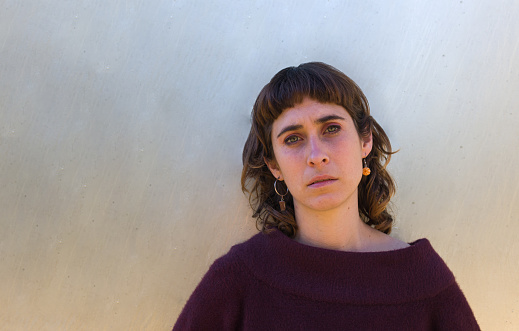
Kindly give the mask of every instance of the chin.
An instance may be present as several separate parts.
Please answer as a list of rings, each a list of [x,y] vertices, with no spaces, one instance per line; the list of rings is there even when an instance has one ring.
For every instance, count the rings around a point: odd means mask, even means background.
[[[345,203],[346,203],[346,199],[341,199],[330,197],[321,197],[305,204],[307,208],[320,211],[326,211],[334,209],[339,207]]]

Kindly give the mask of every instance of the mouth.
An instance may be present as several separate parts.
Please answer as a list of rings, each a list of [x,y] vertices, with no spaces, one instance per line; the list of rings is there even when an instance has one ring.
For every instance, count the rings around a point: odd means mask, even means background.
[[[326,185],[326,184],[337,180],[338,179],[328,176],[320,176],[312,179],[310,183],[306,186],[313,186],[313,187]]]

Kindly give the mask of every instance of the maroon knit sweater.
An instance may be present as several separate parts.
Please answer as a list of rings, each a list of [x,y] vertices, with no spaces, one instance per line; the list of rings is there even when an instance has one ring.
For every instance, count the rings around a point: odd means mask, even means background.
[[[402,249],[384,252],[344,252],[306,246],[291,239],[276,230],[269,234],[257,234],[247,241],[231,248],[230,252],[216,260],[191,296],[179,317],[173,330],[388,330],[480,330],[476,320],[452,273],[426,239],[421,239]]]

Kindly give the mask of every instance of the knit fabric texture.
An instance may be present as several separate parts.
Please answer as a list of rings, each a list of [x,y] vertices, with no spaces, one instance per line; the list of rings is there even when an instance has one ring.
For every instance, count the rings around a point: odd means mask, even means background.
[[[215,261],[187,302],[176,323],[173,330],[383,330],[480,330],[476,320],[452,273],[427,239],[419,239],[406,248],[382,252],[342,252],[303,245],[289,238],[276,229],[269,234],[259,233],[244,243],[233,246],[227,254]]]

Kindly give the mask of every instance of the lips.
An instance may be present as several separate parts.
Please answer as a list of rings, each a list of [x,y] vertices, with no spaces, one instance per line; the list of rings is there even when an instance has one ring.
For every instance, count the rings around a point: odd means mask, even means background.
[[[331,176],[325,175],[320,175],[322,176],[317,176],[311,179],[309,183],[306,185],[309,186],[314,187],[323,186],[333,182],[337,180],[337,178]]]

